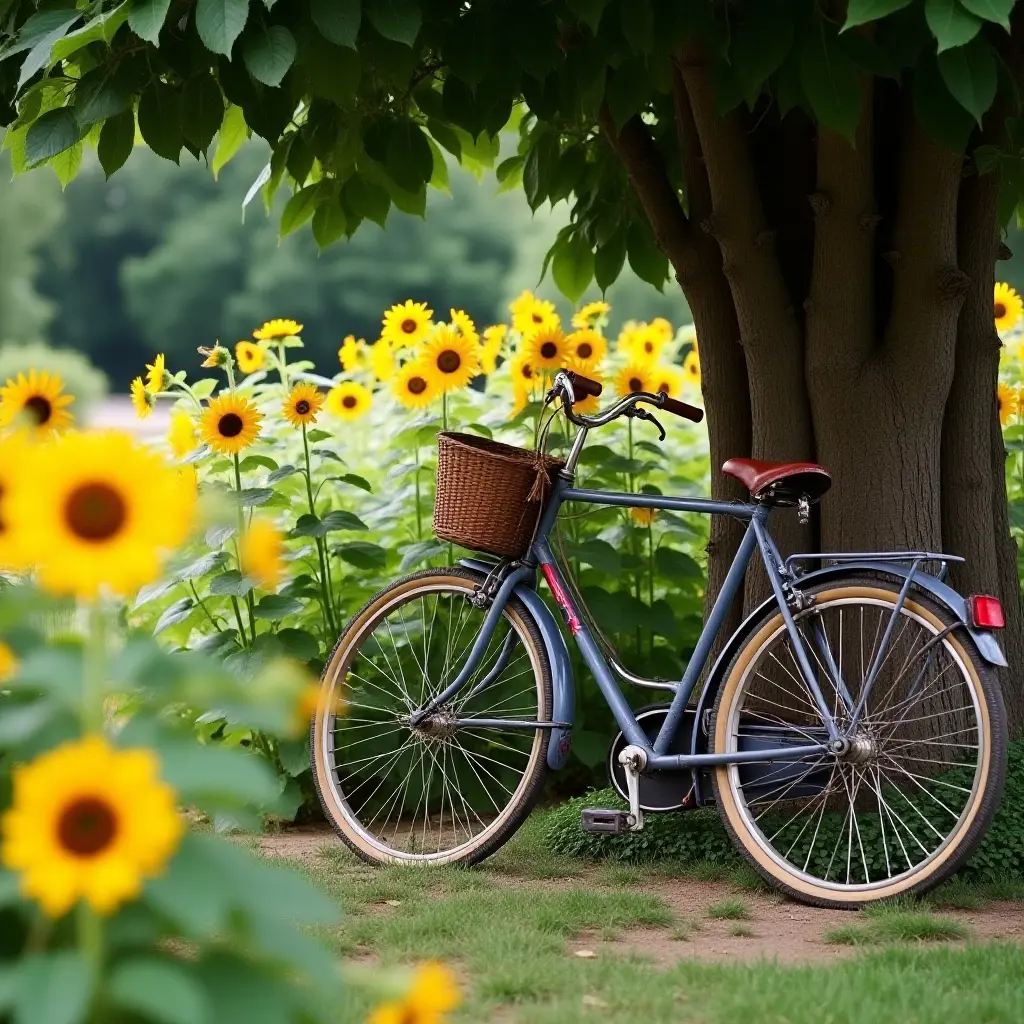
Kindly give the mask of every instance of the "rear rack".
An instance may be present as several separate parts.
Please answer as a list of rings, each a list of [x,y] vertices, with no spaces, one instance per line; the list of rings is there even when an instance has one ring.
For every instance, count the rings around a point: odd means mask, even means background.
[[[795,576],[802,575],[801,571],[794,567],[794,563],[817,561],[824,563],[839,564],[846,562],[871,562],[895,564],[911,563],[913,576],[923,563],[934,562],[940,566],[937,579],[946,580],[949,563],[966,561],[964,557],[943,553],[924,551],[903,551],[881,552],[839,552],[799,553],[788,556],[784,563],[786,571]]]

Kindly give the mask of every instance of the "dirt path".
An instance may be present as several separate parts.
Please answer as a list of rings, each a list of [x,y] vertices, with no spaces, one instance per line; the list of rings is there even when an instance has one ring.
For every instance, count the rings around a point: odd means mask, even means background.
[[[675,912],[676,924],[669,928],[629,929],[610,941],[597,934],[582,934],[568,944],[568,952],[574,955],[639,955],[665,967],[687,957],[705,962],[775,959],[782,963],[825,962],[839,959],[862,947],[828,944],[824,937],[830,930],[859,922],[857,913],[810,908],[777,895],[745,891],[727,883],[647,876],[632,888],[659,896]],[[975,911],[942,911],[943,915],[963,924],[974,940],[1008,940],[1024,943],[1024,902],[1000,902]],[[295,828],[260,838],[259,845],[265,854],[304,861],[317,861],[325,848],[342,845],[333,832],[323,827]],[[741,900],[749,914],[743,921],[710,919],[707,908],[727,900]],[[491,872],[494,880],[539,888],[580,884],[580,879],[527,879]],[[586,870],[584,877],[594,876],[594,884],[600,884],[598,868]],[[740,929],[748,934],[733,934]]]

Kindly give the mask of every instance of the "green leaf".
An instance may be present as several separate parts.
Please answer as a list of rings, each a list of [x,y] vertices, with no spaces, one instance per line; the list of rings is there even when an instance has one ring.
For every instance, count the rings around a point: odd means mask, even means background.
[[[284,237],[294,231],[312,217],[316,209],[320,191],[320,183],[314,183],[299,190],[290,197],[282,213],[279,230],[280,237]]]
[[[246,488],[236,493],[236,499],[239,505],[244,508],[248,508],[260,506],[265,504],[275,495],[273,489],[269,487],[261,488]]]
[[[531,209],[535,211],[548,196],[560,153],[558,136],[554,133],[548,132],[535,142],[526,157],[523,173],[524,190]]]
[[[82,78],[75,90],[74,97],[73,113],[79,125],[84,127],[104,121],[124,111],[128,103],[128,96],[103,69],[96,69]]]
[[[49,65],[65,59],[93,42],[104,42],[109,45],[117,31],[129,16],[131,5],[127,0],[117,7],[102,13],[88,21],[81,27],[65,35],[54,43],[49,55]]]
[[[310,443],[314,443],[331,438],[333,436],[331,432],[319,428],[315,428],[307,432],[307,436]]]
[[[626,243],[625,234],[619,231],[597,250],[594,260],[594,276],[598,287],[604,292],[613,284],[620,274],[626,258]]]
[[[143,139],[154,153],[177,164],[183,141],[181,121],[181,94],[173,87],[157,79],[151,82],[141,94],[138,109],[138,127]]]
[[[662,291],[668,276],[668,260],[657,247],[651,229],[644,223],[636,221],[628,229],[626,242],[629,265],[638,277]]]
[[[998,24],[1006,30],[1010,31],[1010,25],[1009,16],[1014,6],[1015,0],[959,0],[966,9],[984,20]]]
[[[217,145],[212,162],[213,172],[215,179],[220,171],[237,153],[248,137],[248,130],[241,107],[232,104],[227,107],[220,127]]]
[[[275,470],[268,475],[267,480],[268,484],[274,484],[300,471],[294,465],[286,464]]]
[[[387,552],[379,545],[367,542],[351,542],[334,548],[334,552],[343,560],[360,569],[369,570],[383,569],[386,565],[387,559]]]
[[[202,745],[191,741],[160,745],[158,750],[161,766],[161,777],[173,787],[184,803],[206,799],[223,799],[230,802],[259,806],[271,803],[277,795],[276,780],[266,761],[256,754],[248,753],[239,748],[212,744]]]
[[[303,662],[309,661],[317,657],[319,653],[319,643],[313,635],[306,631],[294,628],[284,628],[277,632],[277,638],[289,655]],[[309,768],[308,758],[304,767]]]
[[[282,595],[274,594],[263,597],[255,607],[254,613],[257,618],[272,621],[278,621],[288,616],[300,613],[303,609],[303,603],[293,598]]]
[[[997,85],[997,67],[992,48],[983,38],[978,37],[969,44],[944,51],[938,55],[938,65],[940,73],[950,93],[960,104],[980,124],[982,117],[994,101]]]
[[[21,66],[18,82],[18,90],[38,72],[49,64],[51,49],[65,34],[68,29],[81,17],[81,11],[70,11],[65,8],[60,10],[39,12],[27,19],[23,26],[16,45],[1,51],[4,57],[20,52],[25,49],[29,50]]]
[[[374,222],[384,228],[391,203],[390,197],[386,189],[357,172],[351,176],[342,189],[342,197],[345,207],[360,217]]]
[[[609,76],[606,88],[606,99],[616,127],[620,127],[633,115],[644,109],[651,95],[652,85],[648,68],[645,62],[639,58],[633,57],[623,62],[613,75]]]
[[[348,221],[345,211],[338,198],[332,196],[318,205],[312,219],[312,232],[318,247],[321,251],[340,239],[345,235],[348,227]]]
[[[252,583],[247,577],[243,577],[238,570],[230,570],[212,579],[210,586],[210,593],[216,595],[243,597],[253,589]]]
[[[226,557],[224,553],[219,551],[214,551],[206,553],[173,573],[173,580],[178,581],[201,578],[222,565]],[[138,600],[135,605],[138,606]]]
[[[359,475],[350,473],[344,475],[332,478],[338,482],[346,483],[359,488],[372,494],[373,489],[370,483],[363,477]]]
[[[200,152],[206,152],[223,121],[225,108],[224,101],[219,85],[210,72],[203,72],[186,82],[181,97],[182,130],[185,138]]]
[[[136,124],[134,112],[130,108],[112,118],[107,119],[103,125],[97,148],[98,158],[106,176],[108,178],[125,163],[132,151],[135,136]]]
[[[412,46],[420,29],[421,21],[421,12],[418,4],[412,0],[374,0],[366,11],[366,16],[375,29],[386,39]]]
[[[203,44],[212,52],[229,56],[234,43],[246,24],[249,7],[249,0],[198,0],[196,8],[196,26]]]
[[[686,578],[699,579],[703,578],[703,573],[698,563],[690,556],[684,552],[665,546],[659,546],[655,553],[655,563],[660,574],[671,580],[688,579]]]
[[[145,957],[137,957],[119,962],[111,974],[106,989],[107,996],[114,1003],[128,1010],[143,1014],[148,1019],[165,1024],[207,1024],[211,1019],[211,1008],[203,987],[191,974],[186,961]]]
[[[296,41],[291,32],[282,25],[273,25],[251,36],[245,44],[243,55],[244,62],[253,78],[271,87],[278,86],[293,63],[296,55]]]
[[[559,291],[575,304],[583,295],[593,278],[594,272],[594,257],[590,246],[578,231],[558,246],[552,260],[552,274]]]
[[[388,173],[399,186],[407,191],[414,192],[423,184],[430,181],[433,173],[434,161],[427,137],[417,124],[411,121],[404,121],[396,124],[389,133],[385,163]]]
[[[314,24],[325,39],[337,45],[355,48],[361,17],[361,0],[310,0],[310,13]]]
[[[861,113],[862,95],[857,71],[849,57],[837,44],[834,37],[823,25],[819,31],[812,31],[805,42],[800,55],[800,80],[803,91],[820,123],[853,141]]]
[[[761,3],[750,5],[745,9],[745,15],[735,30],[731,51],[731,63],[736,81],[749,105],[753,105],[764,83],[782,64],[793,45],[793,28],[792,15],[788,7],[779,8],[774,5]]]
[[[842,30],[844,32],[855,26],[877,20],[902,8],[908,6],[911,0],[850,0],[847,9],[847,17]]]
[[[77,951],[65,950],[29,956],[20,964],[17,994],[14,999],[15,1018],[19,1024],[78,1024],[86,1020],[92,991],[92,978],[89,966],[83,954]]]
[[[128,19],[129,26],[140,38],[155,45],[159,46],[159,35],[165,21],[170,4],[170,0],[134,0]]]
[[[621,558],[616,548],[606,541],[594,538],[579,545],[575,550],[576,556],[583,562],[602,572],[615,575],[621,571]]]
[[[523,181],[523,176],[525,157],[519,155],[509,158],[499,163],[496,169],[496,176],[499,183],[498,193],[516,190]]]
[[[928,26],[937,41],[938,52],[963,45],[972,40],[981,28],[981,21],[963,9],[957,0],[926,0],[924,11]]]
[[[650,0],[630,0],[630,2],[620,6],[620,23],[625,40],[634,53],[648,53],[654,48],[654,16]]]
[[[83,152],[83,143],[78,141],[75,145],[54,157],[49,161],[49,165],[57,176],[62,188],[66,188],[69,183],[75,178],[81,165]]]
[[[331,510],[321,521],[327,532],[355,530],[368,530],[367,525],[355,514],[345,510]]]
[[[194,604],[193,599],[189,597],[185,597],[178,600],[166,608],[160,616],[152,632],[157,635],[167,629],[185,620],[190,614]]]
[[[248,472],[256,468],[263,468],[273,471],[278,469],[278,463],[272,458],[268,456],[260,454],[250,454],[241,460],[239,468],[241,473]]]
[[[430,147],[432,156],[432,171],[429,181],[430,186],[442,191],[450,192],[450,181],[447,163],[441,150],[433,140],[428,138],[428,143]]]
[[[25,160],[29,166],[35,166],[74,146],[81,139],[82,131],[76,119],[72,108],[60,107],[44,113],[29,126],[26,139]]]

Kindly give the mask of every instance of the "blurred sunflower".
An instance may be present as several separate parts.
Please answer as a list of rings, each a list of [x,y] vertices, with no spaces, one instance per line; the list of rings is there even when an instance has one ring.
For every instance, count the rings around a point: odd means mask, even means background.
[[[570,357],[593,370],[600,366],[606,357],[608,348],[606,339],[597,331],[589,329],[580,329],[568,335],[566,339],[566,345]],[[581,368],[579,372],[587,372]]]
[[[370,367],[376,379],[380,382],[386,382],[392,380],[396,371],[396,363],[393,345],[390,341],[382,337],[369,348],[369,357]]]
[[[479,345],[448,326],[439,323],[425,343],[420,357],[430,379],[434,381],[442,392],[456,390],[466,386],[479,371]]]
[[[148,749],[115,750],[101,737],[91,736],[62,745],[13,770],[13,801],[3,818],[0,862],[20,875],[21,893],[36,900],[50,917],[61,917],[81,898],[99,914],[110,915],[123,903],[138,896],[146,879],[160,875],[186,831],[172,788],[160,779],[157,756]]]
[[[592,328],[597,320],[610,312],[610,305],[606,302],[598,300],[584,305],[572,316],[572,325],[581,330]]]
[[[209,368],[226,367],[230,362],[231,357],[229,350],[218,343],[211,347],[199,347],[197,352],[205,357],[203,361],[200,365],[204,368]]]
[[[303,325],[291,319],[283,319],[279,318],[267,321],[259,328],[253,331],[253,336],[260,341],[272,341],[297,336],[302,332]]]
[[[146,388],[141,376],[133,379],[130,386],[131,401],[139,420],[143,420],[150,416],[155,405],[155,398]]]
[[[701,382],[701,373],[698,353],[695,348],[689,352],[684,361],[682,371],[683,383],[695,385],[699,387]]]
[[[13,677],[17,671],[19,663],[17,658],[13,651],[6,642],[0,641],[0,682],[6,681]]]
[[[634,331],[630,348],[630,356],[637,361],[645,362],[651,365],[655,364],[667,339],[660,330],[648,324],[642,324]]]
[[[450,326],[456,330],[461,336],[474,343],[478,344],[480,339],[474,322],[464,310],[457,310],[453,308],[450,311]]]
[[[597,382],[603,384],[603,378],[599,371],[591,367],[587,362],[571,358],[566,361],[565,368]],[[586,415],[590,415],[600,410],[600,400],[597,396],[587,395],[575,401],[572,411]]]
[[[20,433],[0,435],[0,567],[11,570],[24,568],[27,564],[23,544],[9,519],[8,506],[12,501],[15,490],[27,482],[31,483],[31,478],[22,468],[23,461],[35,451]]]
[[[146,386],[149,391],[155,393],[162,391],[164,388],[166,374],[165,358],[164,354],[160,353],[155,358],[153,364],[146,364],[147,373]]]
[[[1020,396],[1015,389],[1000,381],[997,388],[997,407],[1000,423],[1005,426],[1009,421],[1020,409]]]
[[[565,336],[559,327],[538,329],[526,336],[521,349],[535,370],[555,370],[561,367],[571,352]]]
[[[353,335],[347,335],[338,351],[339,362],[343,370],[348,373],[356,372],[361,366],[366,342],[362,339],[357,340]]]
[[[370,391],[362,385],[351,381],[343,381],[328,392],[326,399],[326,411],[346,421],[354,421],[363,417],[370,409],[372,402],[372,396]]]
[[[481,347],[481,364],[482,372],[486,374],[493,374],[496,369],[497,358],[500,353],[506,337],[508,328],[503,324],[488,326],[483,333],[483,343]]]
[[[1011,330],[1020,320],[1024,307],[1021,297],[1014,289],[1004,282],[997,282],[994,288],[994,321],[997,332],[1001,333]]]
[[[401,1000],[384,1003],[376,1007],[369,1016],[367,1024],[442,1024],[447,1014],[459,1006],[461,997],[454,974],[450,969],[439,963],[425,963],[417,969],[411,988]]]
[[[253,443],[260,433],[263,416],[254,404],[243,396],[227,393],[211,399],[200,420],[200,430],[203,441],[214,451],[226,455],[236,454]]]
[[[538,330],[554,329],[560,327],[560,321],[553,302],[536,298],[528,289],[510,303],[509,309],[512,314],[512,327],[524,336]]]
[[[295,385],[285,400],[283,407],[284,416],[293,426],[298,427],[315,422],[318,414],[324,404],[325,398],[314,384],[303,382]]]
[[[27,376],[20,372],[15,379],[9,379],[0,390],[0,427],[26,427],[40,437],[48,437],[57,432],[63,431],[73,423],[73,417],[66,407],[75,401],[73,396],[63,394],[63,380],[58,374],[32,369]]]
[[[388,339],[397,347],[401,347],[418,344],[426,338],[430,330],[433,310],[427,307],[426,303],[407,301],[393,306],[384,313],[381,336]]]
[[[265,519],[257,518],[252,521],[241,538],[239,550],[240,566],[244,574],[256,582],[259,587],[266,590],[275,590],[285,573],[284,554],[284,540],[282,534],[272,523]]]
[[[654,508],[634,507],[630,507],[630,515],[633,521],[638,525],[646,527],[650,526],[656,517],[658,510]]]
[[[617,372],[614,383],[616,393],[624,397],[636,392],[651,392],[653,384],[652,373],[652,368],[645,363],[639,362],[631,362]]]
[[[171,418],[167,436],[168,443],[175,458],[179,461],[197,448],[198,444],[198,438],[194,422],[191,416],[182,410],[174,410],[171,414]]]
[[[160,574],[162,555],[182,542],[191,528],[195,501],[194,489],[183,487],[180,476],[160,456],[123,433],[94,431],[68,434],[33,451],[31,460],[22,460],[16,472],[10,499],[4,498],[4,520],[17,540],[18,555],[27,563],[36,565],[41,586],[52,593],[90,599],[106,588],[120,595],[128,595]]]
[[[265,348],[246,340],[240,340],[235,347],[235,358],[240,371],[244,374],[249,374],[257,372],[265,366],[266,356]]]
[[[673,366],[657,365],[652,370],[653,393],[663,392],[670,397],[677,397],[681,394],[683,383],[683,377],[681,371]]]
[[[393,379],[391,384],[393,396],[407,409],[423,409],[440,396],[440,389],[436,381],[424,366],[421,360],[414,360],[404,365]]]
[[[649,330],[664,344],[671,340],[674,335],[673,329],[670,323],[665,318],[657,317],[648,324]]]

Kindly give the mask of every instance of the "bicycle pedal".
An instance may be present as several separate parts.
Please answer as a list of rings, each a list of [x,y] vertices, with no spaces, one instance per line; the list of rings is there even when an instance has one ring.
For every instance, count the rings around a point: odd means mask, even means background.
[[[611,834],[618,834],[632,830],[635,824],[635,819],[627,810],[588,808],[581,811],[581,827],[585,832]]]

